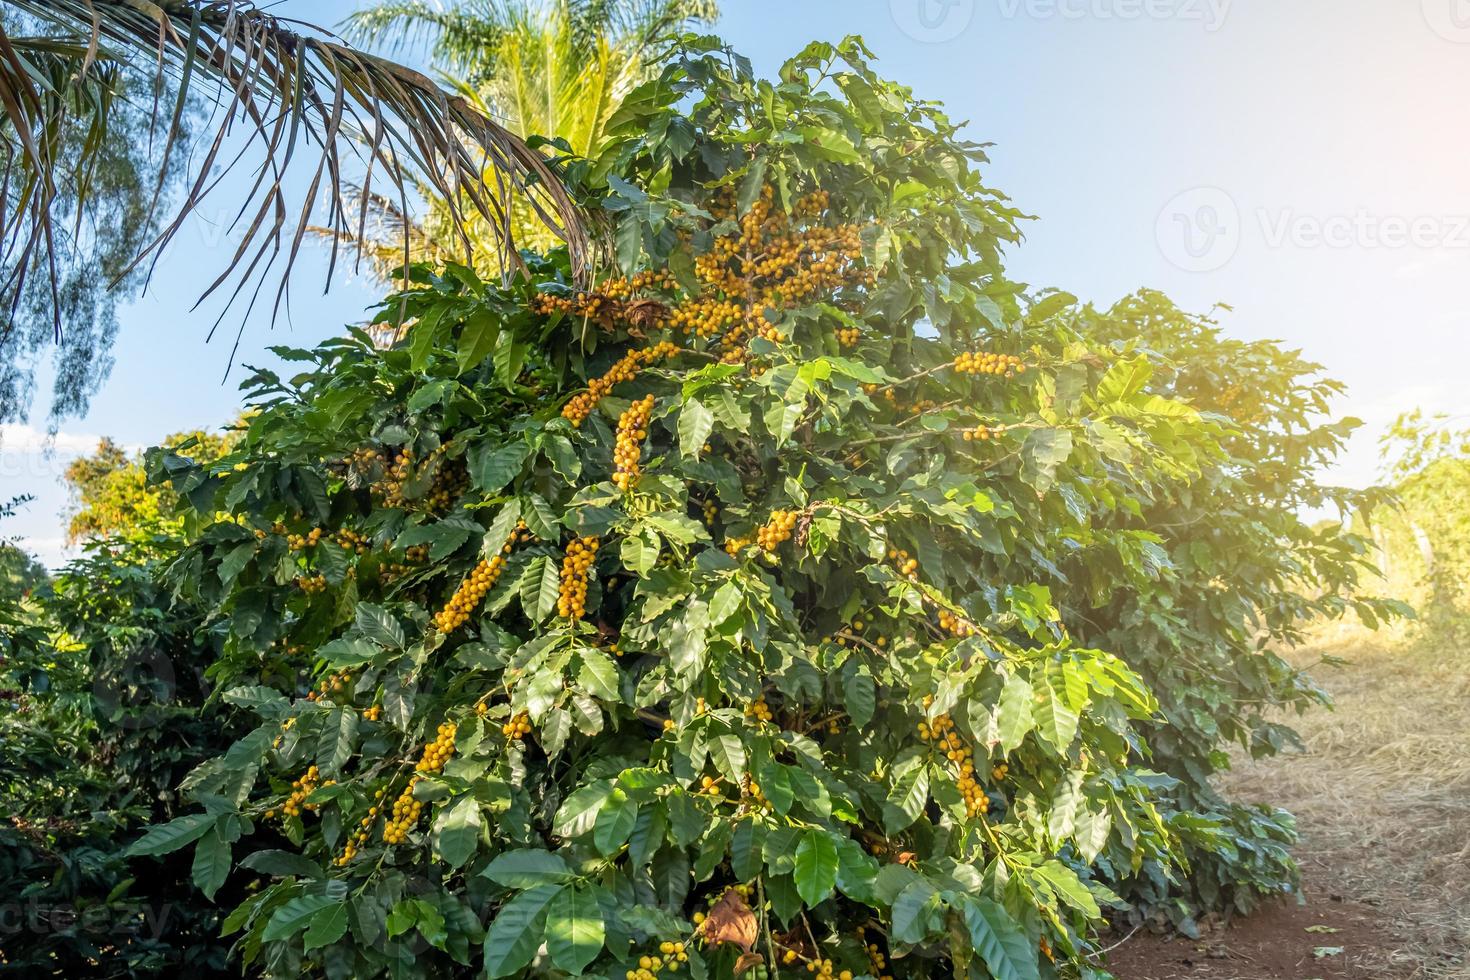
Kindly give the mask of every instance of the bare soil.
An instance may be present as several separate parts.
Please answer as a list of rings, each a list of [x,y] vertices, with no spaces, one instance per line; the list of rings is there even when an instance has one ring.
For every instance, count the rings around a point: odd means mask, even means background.
[[[1294,721],[1307,750],[1259,762],[1241,760],[1224,788],[1238,798],[1282,806],[1296,814],[1302,838],[1295,852],[1303,868],[1305,904],[1276,904],[1195,940],[1139,933],[1125,940],[1109,957],[1109,968],[1119,980],[1470,980],[1470,652],[1425,642],[1392,642],[1347,627],[1298,655],[1337,702],[1335,711],[1316,711]]]

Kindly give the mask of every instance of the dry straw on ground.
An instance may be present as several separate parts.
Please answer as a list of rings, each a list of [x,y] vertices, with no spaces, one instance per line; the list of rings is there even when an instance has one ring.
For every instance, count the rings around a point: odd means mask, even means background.
[[[1235,796],[1281,805],[1298,815],[1303,838],[1297,853],[1310,887],[1369,905],[1380,913],[1387,939],[1377,953],[1382,980],[1463,980],[1470,977],[1470,651],[1428,642],[1397,642],[1345,626],[1295,654],[1296,661],[1311,665],[1325,656],[1345,659],[1346,665],[1318,664],[1312,672],[1336,699],[1335,711],[1313,711],[1295,721],[1308,750],[1260,762],[1241,761],[1225,789]]]

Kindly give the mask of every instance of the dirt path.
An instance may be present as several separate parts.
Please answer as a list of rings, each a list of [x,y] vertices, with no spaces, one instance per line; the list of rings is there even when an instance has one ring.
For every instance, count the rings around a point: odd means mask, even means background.
[[[1320,664],[1312,672],[1337,700],[1335,712],[1314,712],[1295,721],[1308,751],[1258,763],[1242,761],[1226,788],[1239,798],[1282,806],[1296,814],[1303,838],[1296,852],[1303,869],[1307,904],[1273,907],[1199,940],[1138,935],[1113,952],[1110,968],[1120,980],[1470,980],[1470,652],[1424,644],[1391,644],[1356,630],[1346,630],[1299,654],[1303,664],[1338,656],[1345,665]]]

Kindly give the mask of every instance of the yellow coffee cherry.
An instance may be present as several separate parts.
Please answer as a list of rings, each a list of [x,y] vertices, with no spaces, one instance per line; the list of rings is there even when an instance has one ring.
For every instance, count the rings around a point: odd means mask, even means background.
[[[1010,378],[1026,370],[1026,366],[1019,358],[1012,355],[983,352],[961,352],[953,362],[954,368],[961,373],[976,375],[980,374]]]
[[[454,751],[454,745],[458,726],[452,722],[445,722],[438,727],[434,741],[427,744],[423,747],[421,758],[416,765],[416,771],[420,773],[435,773],[441,771]]]
[[[757,530],[756,541],[766,553],[774,553],[786,540],[790,539],[801,515],[801,511],[775,510],[771,514],[766,524]]]
[[[507,556],[521,540],[530,536],[523,520],[512,532],[498,553],[480,562],[459,585],[448,603],[434,617],[435,626],[442,633],[449,633],[468,621],[470,615],[496,583],[503,573],[508,560]]]
[[[642,443],[647,437],[650,420],[655,401],[651,394],[633,403],[620,417],[614,451],[614,482],[621,490],[628,491],[636,484],[641,472]]]
[[[595,536],[576,538],[569,545],[561,567],[558,604],[558,615],[575,620],[585,615],[588,577],[600,545],[600,539]]]
[[[515,741],[523,740],[532,730],[529,714],[525,712],[521,712],[513,717],[512,719],[502,726],[502,731],[508,739]]]
[[[579,426],[602,399],[619,383],[635,379],[643,368],[658,361],[675,355],[679,350],[678,346],[670,342],[664,341],[645,349],[631,351],[612,366],[604,375],[589,382],[588,390],[573,397],[562,410],[562,416],[572,422],[573,426]]]

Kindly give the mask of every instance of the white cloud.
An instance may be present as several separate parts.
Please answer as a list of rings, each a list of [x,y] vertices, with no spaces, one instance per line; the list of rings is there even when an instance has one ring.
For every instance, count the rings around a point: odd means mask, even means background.
[[[11,454],[31,454],[71,456],[78,456],[95,452],[102,437],[98,435],[82,433],[59,432],[52,436],[32,426],[21,424],[2,424],[0,428],[0,453]],[[141,450],[141,446],[123,446],[125,451],[131,453]]]

